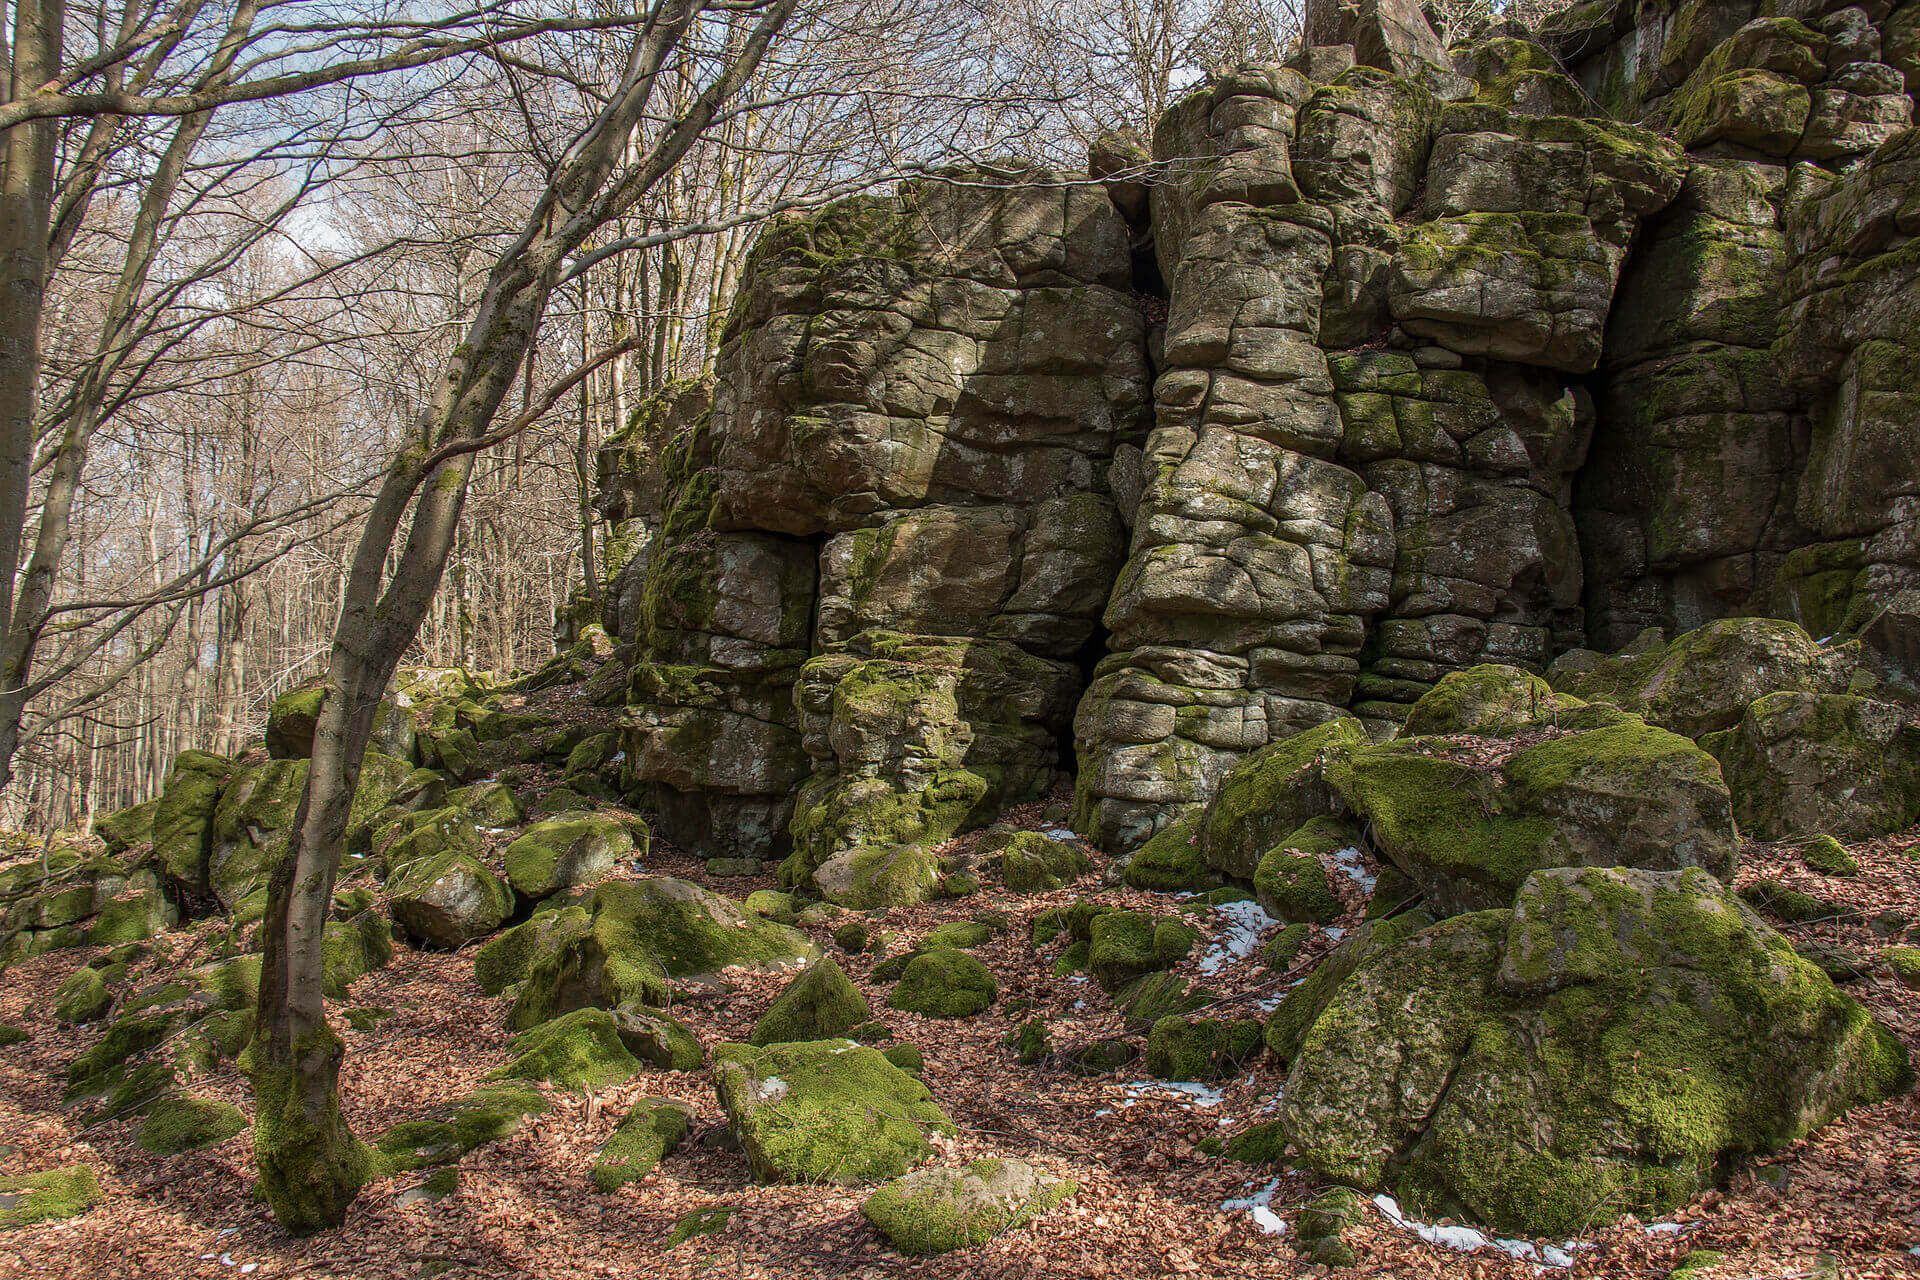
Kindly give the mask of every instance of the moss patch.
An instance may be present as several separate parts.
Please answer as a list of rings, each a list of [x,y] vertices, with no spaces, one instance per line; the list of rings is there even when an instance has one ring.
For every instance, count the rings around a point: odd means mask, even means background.
[[[186,1094],[166,1096],[155,1102],[136,1131],[136,1141],[144,1150],[164,1154],[173,1154],[223,1142],[247,1128],[246,1116],[233,1104]]]
[[[748,1041],[754,1045],[824,1039],[840,1036],[868,1018],[866,1000],[832,958],[822,957],[803,970],[780,994],[755,1025]]]
[[[889,999],[889,1008],[943,1018],[967,1017],[990,1006],[998,994],[997,982],[985,964],[963,951],[948,949],[921,953],[910,959]]]
[[[904,1253],[913,1256],[942,1253],[986,1242],[1051,1210],[1078,1188],[1073,1182],[1048,1178],[1020,1161],[981,1158],[959,1169],[934,1169],[908,1174],[875,1190],[863,1203],[860,1211]]]
[[[27,1175],[0,1178],[0,1228],[16,1227],[36,1222],[74,1217],[85,1212],[100,1202],[102,1195],[96,1174],[87,1166],[73,1165]]]

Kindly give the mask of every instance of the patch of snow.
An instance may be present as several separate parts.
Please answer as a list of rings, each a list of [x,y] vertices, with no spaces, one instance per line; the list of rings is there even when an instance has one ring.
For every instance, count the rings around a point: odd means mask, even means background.
[[[624,749],[615,753],[607,762],[610,765],[620,764],[624,762],[626,758],[626,754]]]
[[[1686,1229],[1686,1225],[1678,1222],[1663,1222],[1646,1225],[1645,1232],[1650,1235],[1678,1234]]]
[[[482,834],[493,835],[502,834],[515,829],[513,827],[504,827],[482,828],[479,829]]]
[[[1338,926],[1328,926],[1324,928],[1324,932],[1333,943],[1337,944],[1344,939],[1348,931],[1346,928]]]
[[[1331,856],[1345,873],[1365,892],[1371,894],[1377,883],[1377,875],[1369,871],[1365,860],[1360,850],[1352,845],[1334,851]]]
[[[1256,901],[1226,903],[1216,907],[1216,913],[1227,920],[1227,932],[1220,940],[1212,944],[1197,964],[1199,972],[1205,975],[1215,974],[1229,962],[1249,957],[1259,944],[1261,938],[1280,923],[1264,911]]]
[[[1074,1010],[1083,1009],[1086,1007],[1086,1002],[1083,1000],[1077,1000],[1073,1006]]]
[[[776,1076],[767,1078],[759,1082],[756,1089],[756,1095],[759,1102],[764,1103],[776,1100],[789,1091],[789,1087],[785,1081]]]
[[[1191,1105],[1205,1109],[1220,1105],[1224,1100],[1224,1091],[1216,1087],[1192,1082],[1136,1081],[1118,1086],[1126,1091],[1131,1099],[1174,1100],[1191,1100]],[[1168,1091],[1178,1097],[1168,1098]]]
[[[1394,1197],[1384,1194],[1373,1196],[1373,1203],[1395,1224],[1412,1232],[1428,1242],[1462,1252],[1491,1248],[1533,1265],[1538,1270],[1571,1268],[1573,1261],[1572,1253],[1583,1247],[1582,1242],[1568,1241],[1559,1246],[1536,1244],[1526,1240],[1494,1238],[1475,1228],[1465,1226],[1425,1224],[1405,1216]]]
[[[1289,1225],[1270,1209],[1270,1202],[1280,1183],[1280,1179],[1275,1178],[1250,1196],[1224,1201],[1221,1206],[1223,1212],[1235,1213],[1244,1211],[1249,1213],[1255,1224],[1263,1233],[1273,1235],[1282,1234],[1289,1230]]]
[[[1062,827],[1049,825],[1041,828],[1040,833],[1051,839],[1060,840],[1073,840],[1078,838],[1077,833]]]

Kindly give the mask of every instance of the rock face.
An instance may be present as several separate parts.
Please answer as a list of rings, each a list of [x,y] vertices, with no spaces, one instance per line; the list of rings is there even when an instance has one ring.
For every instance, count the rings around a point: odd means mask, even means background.
[[[1853,1103],[1887,1097],[1912,1085],[1907,1055],[1897,1040],[1705,872],[1564,869],[1528,878],[1511,908],[1459,915],[1376,952],[1330,989],[1301,1042],[1281,1097],[1286,1136],[1309,1165],[1331,1180],[1390,1191],[1427,1219],[1464,1213],[1501,1229],[1557,1238],[1621,1212],[1664,1214],[1713,1180],[1717,1163],[1739,1154],[1779,1149]]]
[[[1138,136],[1101,139],[1084,184],[1018,166],[914,182],[780,224],[747,263],[711,386],[665,391],[609,456],[601,503],[622,530],[646,513],[650,549],[622,571],[621,630],[635,645],[624,784],[665,816],[668,837],[714,855],[791,857],[785,883],[879,904],[937,891],[927,848],[1074,774],[1076,830],[1123,853],[1207,805],[1242,759],[1336,721],[1384,738],[1448,674],[1491,663],[1539,672],[1576,649],[1635,652],[1590,674],[1643,687],[1619,706],[1686,738],[1731,729],[1761,694],[1791,691],[1908,700],[1920,693],[1914,606],[1920,560],[1912,421],[1912,195],[1920,176],[1908,80],[1920,75],[1912,7],[1769,10],[1682,0],[1574,5],[1532,30],[1493,22],[1445,43],[1409,0],[1313,0],[1298,57],[1214,74]],[[1682,662],[1715,687],[1688,691],[1633,665],[1658,641],[1699,628],[1698,644],[1731,649]],[[1882,688],[1863,691],[1821,637],[1879,635]],[[1228,856],[1240,878],[1298,822]],[[1717,620],[1772,617],[1784,629],[1713,631]]]

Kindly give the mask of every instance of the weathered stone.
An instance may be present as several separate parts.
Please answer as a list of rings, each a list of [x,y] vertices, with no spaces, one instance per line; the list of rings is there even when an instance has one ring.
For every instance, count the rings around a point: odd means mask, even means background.
[[[1329,1179],[1393,1192],[1414,1214],[1472,1216],[1502,1230],[1556,1238],[1626,1213],[1663,1214],[1712,1182],[1730,1158],[1779,1149],[1850,1106],[1906,1089],[1913,1077],[1900,1043],[1703,872],[1570,869],[1541,872],[1529,878],[1512,908],[1457,916],[1373,956],[1347,978],[1307,1032],[1281,1098],[1286,1133],[1305,1162]]]
[[[1912,707],[1845,695],[1780,691],[1750,702],[1736,726],[1702,741],[1718,757],[1733,798],[1734,813],[1742,830],[1755,839],[1770,840],[1824,834],[1853,841],[1901,831],[1920,819],[1920,729]]]
[[[961,1168],[915,1171],[882,1185],[862,1202],[861,1213],[903,1253],[912,1256],[935,1254],[986,1243],[1041,1216],[1078,1189],[1073,1181],[1052,1178],[1018,1160],[978,1159]]]

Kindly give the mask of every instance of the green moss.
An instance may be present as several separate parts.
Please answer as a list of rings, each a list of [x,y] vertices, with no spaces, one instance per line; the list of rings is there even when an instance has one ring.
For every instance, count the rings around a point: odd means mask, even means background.
[[[1234,1134],[1226,1143],[1225,1154],[1231,1158],[1255,1165],[1277,1166],[1284,1161],[1288,1141],[1283,1124],[1277,1120],[1249,1127]]]
[[[1154,925],[1152,946],[1156,967],[1164,969],[1173,967],[1190,956],[1205,936],[1200,930],[1179,920],[1161,920]]]
[[[1037,949],[1049,945],[1067,929],[1067,911],[1063,908],[1052,908],[1038,913],[1033,917],[1030,927],[1030,944]]]
[[[1262,949],[1263,962],[1271,972],[1285,972],[1292,968],[1310,935],[1310,927],[1303,923],[1295,923],[1278,930],[1267,940]]]
[[[97,1205],[103,1197],[96,1174],[86,1165],[71,1165],[27,1175],[0,1178],[0,1228],[17,1227],[37,1222],[75,1217]]]
[[[692,1118],[691,1109],[682,1103],[667,1099],[643,1097],[637,1100],[604,1145],[590,1172],[590,1179],[597,1191],[607,1193],[643,1177],[684,1141]]]
[[[626,1049],[616,1017],[604,1010],[583,1007],[513,1036],[508,1046],[515,1056],[509,1064],[489,1073],[488,1079],[548,1081],[563,1088],[593,1091],[627,1080],[640,1069],[640,1064]]]
[[[1680,1256],[1668,1274],[1671,1280],[1693,1280],[1699,1272],[1721,1265],[1725,1260],[1725,1255],[1715,1250],[1697,1249]]]
[[[664,1247],[670,1250],[694,1238],[722,1233],[726,1229],[732,1210],[724,1205],[693,1210],[683,1215],[678,1219],[666,1238]]]
[[[1560,712],[1584,705],[1577,699],[1555,693],[1545,680],[1514,667],[1488,664],[1448,673],[1416,702],[1401,730],[1404,737],[1463,734],[1488,737],[1507,737],[1556,723]]]
[[[1920,948],[1904,946],[1887,948],[1884,953],[1886,961],[1897,982],[1910,990],[1920,990]]]
[[[481,781],[447,791],[445,797],[445,806],[457,811],[477,827],[497,829],[516,826],[525,819],[525,809],[511,789],[495,781]]]
[[[1147,974],[1114,994],[1114,1002],[1126,1018],[1130,1030],[1144,1031],[1165,1017],[1193,1012],[1215,1001],[1218,994],[1205,988],[1191,988],[1185,980],[1165,971]]]
[[[1046,893],[1062,888],[1093,868],[1091,860],[1073,846],[1030,831],[1022,831],[1013,836],[1001,853],[1001,873],[1008,890],[1018,893]]]
[[[1811,869],[1829,876],[1850,876],[1858,874],[1860,867],[1844,845],[1830,835],[1818,834],[1800,842],[1799,849],[1803,862]]]
[[[858,1183],[898,1176],[930,1155],[929,1132],[952,1132],[952,1121],[934,1104],[925,1085],[886,1060],[878,1051],[842,1039],[756,1047],[725,1043],[714,1047],[714,1083],[722,1106],[758,1177],[764,1180]]]
[[[1051,1054],[1051,1043],[1047,1021],[1043,1018],[1031,1018],[1020,1024],[1007,1038],[1007,1046],[1014,1049],[1019,1063],[1024,1066],[1034,1066]]]
[[[841,926],[833,932],[833,943],[843,952],[849,954],[858,954],[865,951],[871,939],[870,930],[866,924],[856,921]]]
[[[1146,974],[1165,967],[1155,951],[1154,921],[1147,913],[1138,911],[1106,911],[1090,921],[1088,967],[1106,990],[1113,991]]]
[[[1324,781],[1324,768],[1369,741],[1363,725],[1355,718],[1341,717],[1255,752],[1224,778],[1199,823],[1199,839],[1202,862],[1240,880],[1251,881],[1261,855],[1308,820],[1336,811],[1334,798]]]
[[[1196,1081],[1223,1079],[1235,1074],[1261,1047],[1261,1024],[1253,1020],[1228,1021],[1175,1015],[1162,1018],[1152,1025],[1146,1049],[1146,1069],[1149,1074],[1165,1080]]]
[[[918,1075],[924,1072],[925,1066],[924,1058],[919,1049],[910,1043],[902,1043],[890,1047],[882,1051],[884,1057],[891,1063],[902,1070]]]
[[[875,1190],[862,1204],[861,1213],[909,1257],[937,1254],[987,1242],[1053,1209],[1077,1189],[1076,1183],[1041,1177],[1023,1163],[981,1158],[959,1169],[939,1169],[910,1174]]]
[[[1052,970],[1055,977],[1065,977],[1086,971],[1090,963],[1091,943],[1078,941],[1070,944],[1055,961]]]
[[[384,1006],[356,1006],[341,1010],[341,1015],[354,1030],[364,1033],[373,1030],[381,1022],[393,1016],[394,1010]]]
[[[592,1005],[609,1008],[628,1003],[665,1004],[681,989],[705,985],[728,968],[774,969],[817,954],[802,934],[769,920],[742,912],[735,903],[679,879],[655,877],[637,882],[611,881],[598,886],[590,902],[591,929],[552,948],[534,963],[508,1018],[511,1027],[526,1028],[573,1008]]]
[[[1839,909],[1811,894],[1771,880],[1762,879],[1749,883],[1741,889],[1741,897],[1757,910],[1776,919],[1794,923],[1804,923],[1827,919],[1842,914]]]
[[[78,969],[60,984],[55,993],[54,1014],[58,1021],[69,1024],[87,1023],[104,1016],[113,1003],[105,975],[89,966]]]
[[[624,823],[594,812],[571,812],[549,817],[533,825],[507,847],[503,861],[508,880],[519,896],[537,900],[565,888],[595,880],[609,871],[617,860],[634,852],[634,843]]]
[[[1348,935],[1307,977],[1291,988],[1269,1017],[1263,1034],[1266,1046],[1280,1061],[1289,1062],[1295,1057],[1308,1030],[1326,1008],[1341,985],[1364,963],[1396,946],[1434,921],[1422,912],[1410,912],[1404,915],[1365,923]]]
[[[1396,867],[1388,866],[1381,869],[1377,877],[1373,892],[1367,903],[1365,918],[1376,919],[1389,915],[1419,900],[1422,895],[1419,886]]]
[[[526,1086],[500,1085],[477,1089],[434,1108],[427,1117],[394,1125],[374,1142],[383,1170],[392,1173],[450,1164],[476,1148],[514,1133],[528,1116],[543,1114],[549,1105],[538,1091]]]
[[[392,932],[389,923],[383,916],[367,911],[348,921],[330,921],[325,927],[322,944],[323,962],[323,992],[329,999],[345,999],[353,982],[388,963],[393,955]]]
[[[489,938],[476,952],[474,960],[476,981],[488,995],[497,995],[527,977],[537,959],[564,946],[566,942],[589,931],[592,922],[586,911],[578,907],[568,907],[559,911],[542,914]]]
[[[246,1117],[233,1104],[186,1094],[176,1094],[160,1098],[151,1107],[135,1134],[137,1143],[145,1150],[162,1154],[172,1154],[221,1143],[247,1128]]]
[[[32,1037],[27,1031],[22,1028],[6,1023],[0,1023],[0,1047],[5,1047],[29,1041]]]
[[[748,1041],[754,1045],[838,1037],[868,1018],[866,1000],[832,958],[823,957],[807,967],[782,991],[755,1025]]]
[[[907,964],[888,1002],[891,1008],[942,1018],[966,1017],[979,1012],[992,1004],[998,993],[997,984],[990,970],[979,960],[963,951],[949,949],[920,953]]]
[[[946,949],[967,950],[985,945],[994,937],[991,928],[981,923],[970,921],[954,921],[938,926],[929,932],[919,945],[919,949],[928,951]]]
[[[1321,855],[1359,846],[1359,834],[1349,823],[1335,818],[1324,817],[1311,820],[1262,856],[1254,875],[1255,894],[1263,909],[1271,916],[1290,923],[1328,923],[1338,919],[1343,912],[1321,860]]]

